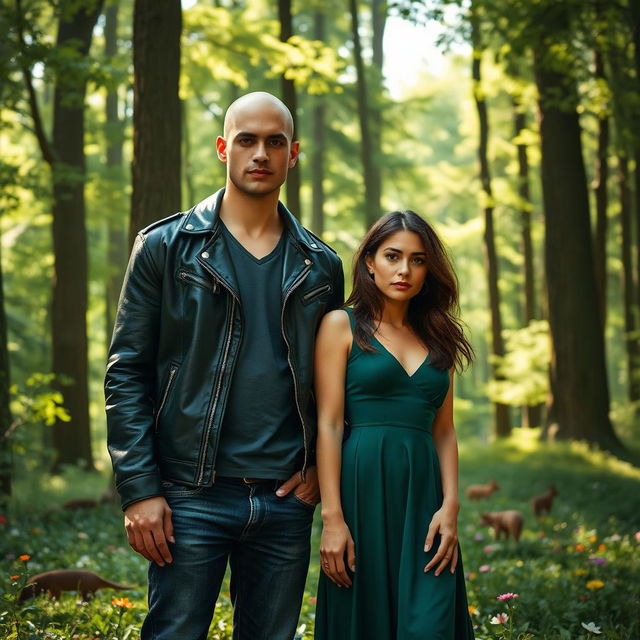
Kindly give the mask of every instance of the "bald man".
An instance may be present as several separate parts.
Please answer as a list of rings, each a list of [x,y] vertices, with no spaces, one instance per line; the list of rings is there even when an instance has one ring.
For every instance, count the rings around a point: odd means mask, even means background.
[[[343,274],[340,260],[330,248],[303,227],[278,199],[281,186],[298,159],[299,143],[295,141],[291,113],[281,101],[269,94],[255,91],[236,100],[226,112],[223,133],[216,141],[217,157],[227,168],[226,186],[191,209],[155,223],[138,233],[123,286],[109,357],[105,386],[109,446],[130,546],[149,561],[149,611],[142,628],[142,640],[205,640],[227,566],[231,569],[230,593],[234,608],[234,640],[291,640],[295,634],[308,565],[312,518],[319,495],[314,463],[315,417],[312,393],[313,343],[321,316],[343,303]]]

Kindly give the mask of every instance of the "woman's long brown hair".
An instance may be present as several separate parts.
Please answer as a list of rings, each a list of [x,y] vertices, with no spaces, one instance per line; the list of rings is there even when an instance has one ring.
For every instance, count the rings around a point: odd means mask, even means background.
[[[408,320],[413,330],[429,349],[431,365],[437,368],[462,370],[465,359],[468,365],[473,361],[474,351],[464,334],[462,323],[459,318],[458,282],[447,251],[432,227],[415,212],[407,210],[388,213],[378,220],[366,234],[355,255],[353,269],[353,290],[344,306],[353,306],[355,321],[354,339],[360,348],[367,351],[375,350],[370,341],[383,314],[384,301],[383,296],[368,272],[366,258],[373,258],[383,241],[392,234],[402,231],[414,232],[422,239],[426,254],[427,275],[423,289],[409,301]]]

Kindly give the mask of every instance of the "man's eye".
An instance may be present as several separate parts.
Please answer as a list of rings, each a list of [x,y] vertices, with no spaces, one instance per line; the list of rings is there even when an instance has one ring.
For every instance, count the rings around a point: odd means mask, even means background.
[[[246,145],[251,143],[253,139],[249,138],[240,138],[239,140],[240,144]]]
[[[279,147],[283,146],[284,142],[282,140],[278,139],[275,139],[271,141],[271,146],[278,147]]]

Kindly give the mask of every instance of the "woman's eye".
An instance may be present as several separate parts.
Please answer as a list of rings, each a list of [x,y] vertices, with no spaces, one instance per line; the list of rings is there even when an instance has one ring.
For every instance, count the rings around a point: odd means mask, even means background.
[[[396,258],[399,257],[395,254],[386,254],[386,258],[390,261],[394,261],[398,259]]]
[[[424,258],[417,257],[415,258],[414,259],[414,263],[420,265],[426,264]]]

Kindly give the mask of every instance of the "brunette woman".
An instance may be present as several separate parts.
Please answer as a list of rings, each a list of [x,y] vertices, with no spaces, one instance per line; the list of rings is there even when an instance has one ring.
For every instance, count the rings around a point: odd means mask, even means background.
[[[415,213],[406,211],[386,214],[368,231],[355,257],[352,293],[345,309],[333,311],[324,317],[317,337],[315,374],[318,409],[317,460],[322,502],[321,574],[316,613],[316,640],[467,640],[474,637],[468,609],[457,531],[458,503],[458,453],[453,418],[453,372],[474,355],[456,316],[458,296],[456,278],[444,247],[431,226]],[[349,437],[343,439],[345,422]]]

